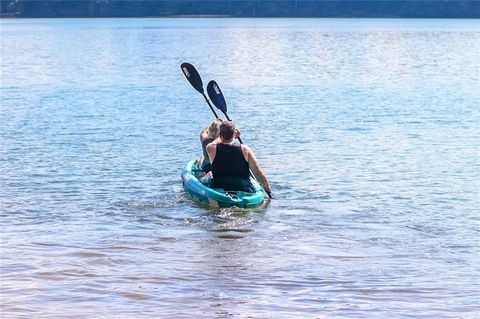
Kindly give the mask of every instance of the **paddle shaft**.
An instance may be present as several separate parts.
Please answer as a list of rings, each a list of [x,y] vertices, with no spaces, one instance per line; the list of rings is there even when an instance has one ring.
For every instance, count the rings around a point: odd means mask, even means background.
[[[209,100],[205,94],[206,93],[201,92],[201,93],[211,110],[216,118],[218,119],[219,117],[213,108]]]

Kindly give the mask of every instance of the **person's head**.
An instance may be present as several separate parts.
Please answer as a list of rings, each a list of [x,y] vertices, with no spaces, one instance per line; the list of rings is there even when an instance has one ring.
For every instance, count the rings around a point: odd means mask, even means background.
[[[212,139],[216,139],[219,135],[219,129],[220,125],[222,122],[222,120],[218,119],[216,119],[209,125],[208,130],[208,138]]]
[[[230,140],[233,138],[237,128],[236,128],[235,124],[231,121],[225,120],[226,121],[222,121],[219,128],[219,134],[221,139],[225,141],[229,141]]]

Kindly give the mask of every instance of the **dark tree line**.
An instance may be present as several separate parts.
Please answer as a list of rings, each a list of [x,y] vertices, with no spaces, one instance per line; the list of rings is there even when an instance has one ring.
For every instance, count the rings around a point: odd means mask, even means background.
[[[250,17],[429,17],[458,18],[480,18],[480,0],[316,0],[257,0],[253,1],[239,0],[232,1],[228,0],[192,1],[180,0],[0,0],[2,17],[140,17],[197,16],[208,15],[219,16]]]

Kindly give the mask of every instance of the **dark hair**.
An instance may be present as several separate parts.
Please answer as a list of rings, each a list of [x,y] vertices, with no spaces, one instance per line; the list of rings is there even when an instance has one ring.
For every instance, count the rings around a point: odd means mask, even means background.
[[[229,140],[233,138],[236,128],[235,124],[233,122],[225,120],[220,124],[220,128],[219,133],[220,137],[225,140]]]

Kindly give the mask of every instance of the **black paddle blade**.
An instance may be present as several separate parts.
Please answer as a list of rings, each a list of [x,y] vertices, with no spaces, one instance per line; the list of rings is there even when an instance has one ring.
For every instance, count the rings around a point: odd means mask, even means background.
[[[181,65],[181,69],[186,78],[195,90],[196,90],[200,93],[204,94],[203,84],[202,80],[198,72],[192,64],[188,63],[182,63]]]
[[[222,93],[218,85],[215,81],[214,82],[213,80],[208,83],[207,88],[208,95],[215,106],[219,109],[220,109],[225,115],[227,111],[227,107],[226,102]]]

